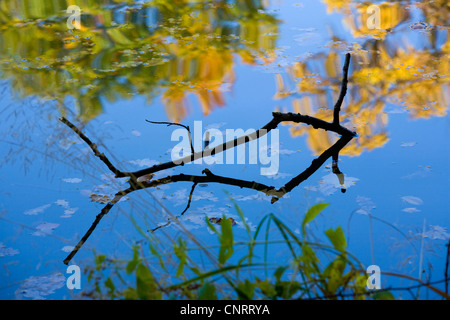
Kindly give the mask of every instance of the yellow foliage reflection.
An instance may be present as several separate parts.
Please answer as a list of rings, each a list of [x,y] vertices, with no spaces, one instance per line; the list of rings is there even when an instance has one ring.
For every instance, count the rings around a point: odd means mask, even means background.
[[[352,70],[349,81],[349,89],[341,113],[341,124],[357,131],[359,136],[348,144],[339,154],[357,156],[366,150],[382,147],[389,139],[387,128],[389,112],[409,112],[411,118],[427,118],[446,115],[450,101],[450,32],[440,31],[446,38],[438,40],[435,27],[427,27],[421,37],[427,41],[416,47],[407,40],[398,41],[389,38],[389,34],[399,36],[391,31],[408,17],[397,2],[378,4],[385,16],[378,31],[367,30],[360,24],[350,24],[354,36],[366,36],[370,39],[362,45],[352,44]],[[287,68],[286,76],[276,75],[277,91],[274,99],[291,99],[293,111],[331,121],[333,116],[332,107],[339,93],[342,70],[342,60],[341,41],[337,41],[340,45],[331,45],[328,54],[318,54],[301,62],[297,62]],[[320,154],[338,140],[335,135],[306,126],[292,124],[290,128],[292,136],[306,135],[309,148],[316,154]],[[337,10],[345,14],[344,21],[363,21],[368,17],[363,14],[371,3],[334,2],[326,1],[330,12]],[[426,17],[431,16],[430,21],[442,24],[442,14],[436,13],[441,10],[438,6],[428,7],[423,12]],[[400,32],[415,32],[408,28]]]
[[[102,101],[106,100],[112,102],[137,95],[145,95],[150,101],[161,94],[170,121],[181,121],[188,113],[187,103],[189,94],[196,96],[205,114],[225,104],[223,93],[234,82],[233,69],[235,54],[241,57],[244,63],[253,63],[257,59],[273,59],[278,22],[274,17],[264,12],[263,3],[258,1],[156,0],[137,3],[133,1],[105,0],[87,0],[75,1],[65,0],[31,1],[4,0],[0,2],[0,68],[2,77],[10,79],[14,88],[22,97],[34,95],[63,103],[67,97],[73,97],[79,108],[79,117],[86,121],[102,112]],[[78,5],[82,13],[80,30],[68,30],[67,21],[70,14],[66,13],[68,5]]]

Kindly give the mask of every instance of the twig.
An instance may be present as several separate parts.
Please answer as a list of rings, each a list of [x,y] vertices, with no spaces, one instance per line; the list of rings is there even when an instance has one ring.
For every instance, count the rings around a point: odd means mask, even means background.
[[[317,158],[313,160],[311,166],[307,168],[307,169],[287,183],[282,189],[286,193],[290,191],[308,178],[324,164],[326,160],[327,160],[346,146],[348,142],[350,142],[353,138],[353,136],[342,136],[335,144],[325,151]]]
[[[169,221],[166,223],[167,224],[161,225],[151,230],[152,233],[159,229],[163,227],[165,227],[171,224],[171,221]]]
[[[129,193],[134,191],[136,188],[129,188],[118,192],[115,196],[101,211],[96,217],[96,218],[88,230],[70,253],[63,262],[67,265],[71,261],[75,255],[81,248],[88,239],[99,223],[102,219],[113,207],[117,202],[119,202],[122,197]]]
[[[105,215],[109,212],[114,205],[115,204],[109,203],[101,210],[101,211],[97,216],[91,226],[82,238],[75,247],[70,253],[64,260],[64,264],[68,265],[68,264],[72,259],[75,255],[81,248],[90,236],[97,226],[103,217]]]
[[[68,120],[64,117],[60,117],[59,120],[65,124],[77,134],[91,149],[94,153],[94,155],[98,157],[101,161],[105,163],[109,170],[114,173],[116,177],[125,177],[124,173],[116,168],[103,153],[100,153],[96,145],[74,125]]]
[[[179,123],[167,122],[159,122],[146,120],[147,122],[155,124],[165,124],[168,126],[177,125],[175,126],[180,126],[184,128],[188,131],[189,139],[189,141],[191,149],[192,154],[194,154],[195,153],[192,141],[191,133],[190,131],[190,127]]]
[[[343,70],[343,77],[341,85],[341,89],[340,94],[336,103],[334,107],[333,119],[333,123],[339,125],[339,116],[344,97],[345,97],[347,89],[348,77],[348,72],[350,60],[350,53],[346,53],[345,60]]]
[[[194,182],[194,184],[193,184],[188,198],[188,202],[186,207],[183,211],[179,216],[185,215],[184,214],[189,208],[191,203],[192,197],[194,190],[198,183],[199,182]],[[154,232],[159,229],[163,227],[169,226],[171,223],[170,219],[166,224],[162,225],[159,226],[151,230],[151,232]],[[177,216],[173,219],[178,219],[178,216]]]
[[[345,184],[345,177],[343,173],[340,170],[338,166],[339,156],[338,152],[337,154],[332,155],[332,171],[337,177],[341,186],[342,186],[341,191],[343,193],[347,192],[346,191]]]
[[[192,186],[188,199],[188,202],[186,207],[182,213],[179,215],[184,215],[184,214],[189,208],[191,203],[192,197],[194,190],[197,185],[197,182],[195,182]]]

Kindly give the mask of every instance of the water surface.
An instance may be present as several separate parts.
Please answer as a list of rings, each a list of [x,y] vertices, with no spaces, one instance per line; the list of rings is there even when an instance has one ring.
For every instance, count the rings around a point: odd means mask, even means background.
[[[344,188],[332,170],[331,158],[307,180],[272,205],[270,197],[259,191],[214,183],[196,185],[189,208],[178,220],[184,229],[169,220],[185,210],[193,183],[177,182],[128,194],[104,218],[71,263],[82,266],[91,264],[94,252],[113,257],[130,257],[132,244],[142,239],[129,217],[134,218],[145,231],[161,227],[153,233],[160,242],[169,242],[188,231],[205,244],[213,240],[204,218],[227,216],[240,221],[230,198],[241,207],[250,226],[256,226],[265,215],[271,212],[298,231],[304,214],[308,207],[320,202],[331,203],[311,227],[319,234],[330,227],[343,226],[350,250],[366,266],[376,263],[382,270],[402,273],[421,279],[443,280],[447,243],[449,239],[449,141],[450,64],[449,7],[446,1],[406,1],[374,2],[380,10],[379,26],[370,28],[369,2],[351,1],[135,1],[81,1],[81,30],[67,28],[67,0],[32,2],[7,0],[0,3],[1,153],[0,261],[3,268],[0,279],[0,297],[7,299],[72,299],[75,294],[65,287],[66,271],[65,258],[92,224],[96,216],[116,192],[127,187],[125,179],[117,179],[74,132],[58,120],[62,115],[77,125],[120,170],[133,171],[171,160],[171,150],[178,142],[170,140],[175,127],[149,123],[145,120],[182,123],[194,129],[195,121],[202,121],[202,129],[259,129],[272,119],[273,111],[301,113],[331,122],[334,104],[339,94],[345,53],[351,53],[348,90],[340,115],[341,124],[359,135],[339,152],[339,168],[344,175]],[[207,168],[217,175],[257,182],[279,188],[308,167],[313,160],[337,141],[338,135],[302,124],[287,123],[279,126],[279,171],[271,176],[260,175],[262,164],[224,164],[218,165],[192,164],[156,173],[153,179],[180,173],[199,175]],[[383,287],[408,286],[414,283],[382,277]],[[245,238],[245,229],[239,223],[233,227],[236,240]],[[271,254],[274,262],[288,258],[287,248]],[[399,298],[410,299],[409,293],[400,293]],[[422,298],[430,298],[431,293],[422,292]]]

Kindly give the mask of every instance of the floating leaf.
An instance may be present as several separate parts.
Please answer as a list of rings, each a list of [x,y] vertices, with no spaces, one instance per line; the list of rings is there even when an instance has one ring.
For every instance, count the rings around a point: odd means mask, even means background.
[[[76,178],[65,178],[67,179],[62,179],[62,181],[69,183],[79,183],[83,180],[82,179]]]
[[[149,174],[141,176],[136,180],[139,182],[147,182],[151,181],[154,176],[154,174]]]
[[[94,202],[105,204],[110,202],[111,200],[109,196],[105,195],[100,195],[93,193],[94,194],[90,194],[90,199],[93,203]]]
[[[402,142],[401,147],[411,147],[416,145],[418,143],[416,142],[405,142],[407,143],[403,143]]]
[[[403,196],[401,199],[406,202],[415,205],[421,205],[423,204],[423,200],[421,198],[413,196]]]
[[[408,213],[416,213],[420,212],[420,210],[414,207],[409,207],[411,208],[405,208],[401,210]]]
[[[68,253],[74,250],[75,247],[73,246],[64,246],[61,250]]]
[[[0,257],[9,256],[13,256],[17,254],[19,254],[19,250],[11,248],[6,247],[4,244],[0,242]]]
[[[143,159],[140,159],[127,161],[130,163],[136,165],[140,167],[150,167],[159,163],[158,161],[153,160],[147,158]]]
[[[31,235],[38,236],[43,236],[51,234],[53,230],[60,226],[58,225],[60,224],[50,223],[44,222],[36,227],[36,231]]]
[[[437,226],[430,225],[429,228],[429,230],[423,234],[423,237],[427,237],[434,240],[436,239],[443,240],[448,240],[450,239],[450,235],[447,231],[447,228],[436,225]]]
[[[24,212],[25,215],[36,215],[43,212],[52,205],[48,204],[47,204],[42,206],[41,206],[37,208],[31,209]]]
[[[19,289],[16,290],[15,295],[17,299],[30,298],[34,300],[44,300],[47,295],[53,294],[56,290],[61,288],[65,285],[66,281],[66,277],[61,273],[57,272],[50,275],[44,276],[33,276],[26,279]]]
[[[220,224],[221,224],[222,220],[222,218],[212,217],[210,217],[208,218],[211,223]],[[227,217],[229,218],[225,218],[228,219],[231,223],[232,225],[236,225],[238,223],[231,217]]]

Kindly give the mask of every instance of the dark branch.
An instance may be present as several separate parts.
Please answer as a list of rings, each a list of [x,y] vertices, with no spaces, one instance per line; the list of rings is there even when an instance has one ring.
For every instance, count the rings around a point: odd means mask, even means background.
[[[340,94],[336,103],[334,107],[333,120],[333,124],[339,125],[339,116],[341,108],[342,103],[347,91],[348,76],[348,72],[350,60],[350,53],[347,53],[345,59],[343,70],[343,77],[341,85],[341,89]]]
[[[186,207],[182,213],[179,215],[184,215],[185,212],[189,209],[191,202],[194,190],[197,185],[197,183],[194,183],[192,186],[188,199],[188,202]]]
[[[192,197],[194,190],[198,183],[196,181],[192,186],[188,199],[188,202],[186,207],[183,211],[179,216],[185,215],[183,214],[190,208],[191,200],[192,202]],[[168,222],[155,228],[150,231],[153,232],[154,232],[159,229],[163,227],[169,226],[171,223],[170,219]],[[177,219],[178,217],[178,216],[174,218]]]
[[[114,206],[117,203],[126,195],[136,190],[136,187],[130,187],[130,188],[117,192],[112,200],[107,204],[103,208],[94,221],[91,226],[82,238],[71,252],[66,258],[63,262],[67,265],[74,256],[81,248],[88,239],[97,226],[101,220]]]
[[[332,171],[337,177],[342,187],[341,190],[342,193],[345,193],[346,191],[344,179],[344,175],[340,170],[338,166],[339,154],[337,153],[332,156]]]
[[[64,117],[60,117],[59,120],[65,124],[77,134],[91,149],[94,153],[100,160],[106,164],[110,171],[114,173],[116,177],[123,177],[125,176],[122,171],[118,170],[109,160],[103,153],[100,153],[96,145],[86,136],[74,125],[68,120]]]
[[[162,225],[160,225],[157,227],[151,230],[152,233],[159,229],[167,226],[171,224],[171,221],[168,221],[168,222]]]
[[[71,252],[66,258],[63,263],[67,265],[72,259],[75,255],[81,248],[90,236],[91,234],[95,229],[103,217],[105,215],[109,212],[114,205],[115,204],[108,203],[101,211],[97,216],[95,220],[92,224],[91,226],[82,238]]]

